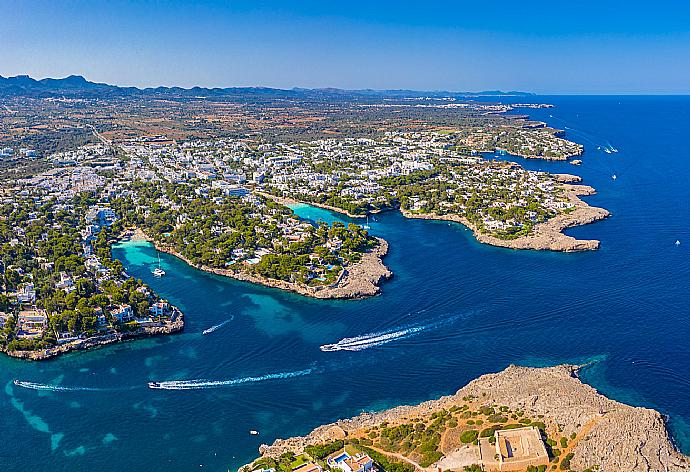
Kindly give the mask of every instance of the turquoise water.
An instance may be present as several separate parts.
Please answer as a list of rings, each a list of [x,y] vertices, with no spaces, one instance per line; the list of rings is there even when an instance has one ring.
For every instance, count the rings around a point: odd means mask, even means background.
[[[186,313],[188,326],[180,335],[141,340],[36,364],[0,358],[0,463],[7,471],[176,470],[231,470],[255,456],[258,446],[275,438],[303,434],[319,424],[355,414],[449,394],[480,374],[499,370],[511,363],[539,366],[565,362],[594,362],[584,373],[584,379],[609,396],[632,404],[651,406],[667,414],[675,441],[686,453],[690,453],[690,325],[688,318],[690,234],[690,164],[686,142],[690,121],[690,97],[534,97],[557,104],[555,109],[530,110],[531,114],[567,130],[567,136],[587,146],[583,166],[520,160],[526,167],[579,174],[600,192],[587,201],[610,209],[614,216],[605,221],[568,231],[571,235],[602,240],[601,251],[578,254],[518,252],[478,244],[462,225],[405,219],[393,211],[370,220],[371,232],[388,239],[392,247],[386,262],[396,274],[378,297],[361,301],[319,301],[199,272],[171,256],[161,255],[165,278],[154,278],[149,271],[157,262],[155,250],[146,243],[126,243],[114,249],[131,274],[142,279]],[[349,219],[318,209],[298,206],[297,213],[308,219]],[[148,381],[165,382],[169,390],[149,390]],[[32,389],[12,385],[14,378],[31,383]],[[608,154],[596,147],[613,146],[621,152]],[[320,351],[323,344],[335,345],[333,352]],[[223,324],[209,335],[201,331]]]

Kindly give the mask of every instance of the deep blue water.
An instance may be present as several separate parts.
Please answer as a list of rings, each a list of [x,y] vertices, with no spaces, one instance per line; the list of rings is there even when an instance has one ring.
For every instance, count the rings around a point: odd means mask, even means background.
[[[372,232],[387,239],[392,247],[386,262],[396,274],[380,296],[362,301],[319,301],[200,273],[174,258],[161,255],[167,276],[158,280],[149,274],[156,256],[150,246],[132,243],[114,250],[132,274],[141,278],[186,313],[187,327],[182,335],[136,341],[38,364],[0,358],[0,462],[7,471],[169,470],[230,470],[253,458],[261,442],[307,432],[317,425],[366,411],[447,395],[478,375],[503,369],[511,363],[538,365],[597,360],[583,378],[604,393],[623,402],[653,407],[669,415],[671,431],[680,448],[690,454],[690,324],[688,320],[688,287],[690,283],[690,163],[687,138],[690,130],[690,97],[533,97],[557,105],[555,109],[529,110],[531,116],[567,129],[567,136],[587,146],[583,166],[517,159],[528,168],[579,174],[600,192],[587,200],[614,213],[609,220],[568,231],[575,236],[602,240],[601,251],[577,254],[519,252],[479,245],[461,225],[404,219],[398,213],[387,213],[370,222]],[[318,346],[350,336],[417,328],[409,337],[360,351],[321,352]],[[147,381],[189,380],[239,381],[208,390],[148,390]],[[62,386],[60,391],[36,391],[12,386],[12,379]],[[311,218],[335,216],[321,210],[302,207],[299,214]],[[201,336],[203,329],[233,319],[209,336]],[[596,147],[613,146],[621,152],[608,155]],[[292,372],[283,378],[261,376]],[[247,434],[253,428],[261,432],[260,437]]]

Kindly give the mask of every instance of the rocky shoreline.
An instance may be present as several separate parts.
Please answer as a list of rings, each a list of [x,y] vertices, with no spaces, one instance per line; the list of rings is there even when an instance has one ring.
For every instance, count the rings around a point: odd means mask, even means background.
[[[306,436],[277,440],[271,445],[261,445],[259,451],[262,456],[277,457],[284,452],[301,453],[305,447],[351,436],[362,430],[386,423],[393,424],[464,404],[469,395],[486,405],[497,404],[524,411],[527,416],[543,417],[545,421],[558,425],[566,435],[582,432],[587,424],[587,432],[573,449],[572,470],[583,470],[596,466],[599,472],[643,472],[658,471],[673,472],[690,470],[690,458],[679,453],[671,442],[664,419],[660,413],[652,409],[629,406],[606,398],[590,386],[582,383],[578,377],[579,366],[566,365],[544,368],[511,366],[498,373],[484,375],[472,381],[454,394],[412,406],[402,406],[376,413],[364,413],[356,417],[318,427]]]
[[[512,249],[531,250],[546,250],[560,252],[578,252],[598,249],[600,245],[600,240],[580,240],[562,233],[566,228],[588,224],[604,219],[611,215],[607,209],[590,206],[578,197],[596,193],[594,188],[584,185],[573,185],[563,183],[561,186],[565,192],[570,202],[574,204],[574,210],[569,213],[563,213],[535,226],[532,234],[514,239],[508,240],[481,233],[475,225],[465,218],[454,214],[445,215],[412,213],[401,209],[402,214],[408,218],[450,221],[460,223],[472,230],[477,241],[494,246]],[[577,177],[559,173],[559,182],[571,181]]]
[[[377,247],[363,254],[361,260],[349,267],[345,267],[334,284],[319,286],[309,286],[280,280],[272,279],[249,273],[227,269],[214,268],[196,264],[170,247],[162,245],[150,238],[138,228],[125,235],[124,240],[146,240],[154,244],[157,249],[179,258],[191,266],[203,271],[243,281],[262,285],[296,293],[301,295],[319,299],[361,299],[380,294],[380,284],[385,280],[390,278],[394,275],[381,259],[388,253],[389,245],[383,238],[376,238],[379,243]]]
[[[181,332],[184,328],[184,315],[179,311],[175,321],[171,321],[162,326],[144,326],[134,331],[121,333],[114,333],[82,339],[55,346],[51,348],[42,350],[22,351],[18,351],[0,350],[5,354],[14,358],[39,361],[54,358],[63,354],[74,351],[98,348],[117,343],[139,338],[171,334]]]

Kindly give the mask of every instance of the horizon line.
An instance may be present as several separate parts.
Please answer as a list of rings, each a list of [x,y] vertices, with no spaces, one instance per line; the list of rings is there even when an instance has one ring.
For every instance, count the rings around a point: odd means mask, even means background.
[[[132,88],[144,91],[161,88],[171,89],[175,88],[189,91],[196,88],[211,90],[236,89],[261,89],[285,91],[296,91],[300,90],[315,91],[335,90],[349,92],[358,92],[362,91],[375,92],[393,92],[442,93],[461,95],[465,94],[490,96],[490,92],[496,92],[498,96],[517,96],[521,95],[542,96],[636,96],[640,97],[647,96],[676,96],[681,97],[690,96],[690,91],[686,92],[622,92],[618,93],[604,92],[586,92],[582,93],[570,92],[540,92],[521,90],[484,89],[475,91],[463,90],[428,89],[404,87],[378,88],[351,88],[335,86],[325,86],[311,87],[295,85],[291,86],[247,85],[208,86],[202,85],[185,86],[175,85],[157,85],[143,86],[94,81],[80,74],[72,74],[62,77],[54,77],[48,76],[40,78],[35,78],[28,74],[4,75],[0,74],[0,79],[13,79],[27,77],[38,82],[46,80],[63,80],[71,78],[79,78],[96,85],[102,85],[120,88]]]

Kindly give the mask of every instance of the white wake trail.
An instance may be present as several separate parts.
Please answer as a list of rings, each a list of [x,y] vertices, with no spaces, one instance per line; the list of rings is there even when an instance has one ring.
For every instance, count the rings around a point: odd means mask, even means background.
[[[336,343],[331,344],[327,344],[320,346],[321,351],[328,352],[344,350],[349,351],[358,351],[388,343],[397,340],[409,337],[424,330],[428,326],[415,326],[407,328],[393,331],[373,333],[351,338],[344,338]]]
[[[194,380],[169,381],[157,382],[150,382],[148,388],[166,390],[185,390],[204,389],[231,386],[276,379],[285,379],[309,375],[314,371],[310,368],[298,371],[267,374],[260,376],[226,380],[204,380],[200,379]]]
[[[13,382],[16,386],[28,389],[40,391],[65,392],[92,391],[103,391],[103,389],[96,388],[82,387],[74,387],[58,386],[25,381],[16,380]]]
[[[222,322],[207,329],[202,332],[203,335],[207,335],[212,333],[217,330],[229,323],[234,319],[234,316],[231,316],[230,318]]]

